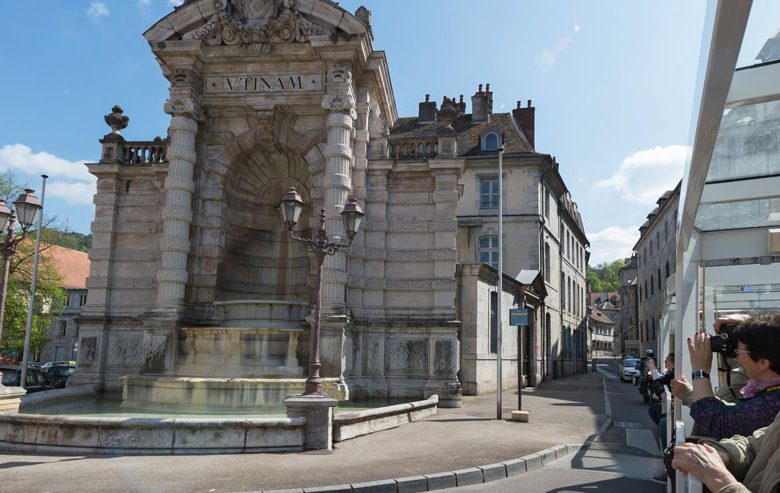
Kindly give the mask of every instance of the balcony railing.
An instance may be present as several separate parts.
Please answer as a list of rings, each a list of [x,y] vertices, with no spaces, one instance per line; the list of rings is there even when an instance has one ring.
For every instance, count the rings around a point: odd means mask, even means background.
[[[124,164],[145,164],[162,163],[167,161],[166,154],[167,141],[158,138],[152,141],[128,141],[123,144],[120,149],[121,150],[119,158],[120,162]]]
[[[414,141],[389,143],[390,157],[397,160],[420,160],[434,158],[438,155],[438,142],[435,140],[427,140],[423,141]]]

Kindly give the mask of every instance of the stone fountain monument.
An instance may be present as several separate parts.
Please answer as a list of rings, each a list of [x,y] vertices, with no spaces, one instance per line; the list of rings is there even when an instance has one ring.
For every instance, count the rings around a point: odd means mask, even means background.
[[[301,392],[308,353],[309,319],[315,293],[313,263],[304,248],[290,240],[276,208],[284,192],[293,185],[307,203],[298,227],[303,235],[318,224],[319,209],[325,209],[328,236],[345,236],[339,214],[348,197],[357,197],[367,216],[351,248],[326,259],[323,280],[322,359],[326,393],[338,398],[424,398],[438,393],[441,406],[458,406],[461,393],[457,377],[459,353],[455,315],[455,213],[460,166],[453,133],[444,131],[428,139],[437,156],[421,161],[396,161],[388,155],[387,138],[397,115],[385,53],[373,49],[370,13],[362,7],[353,15],[327,0],[189,0],[144,33],[171,89],[164,109],[171,117],[167,138],[129,142],[120,133],[131,122],[118,105],[105,118],[112,130],[101,139],[101,161],[87,166],[97,178],[88,298],[80,323],[79,369],[68,385],[90,385],[102,391],[122,391],[126,401],[148,404],[237,408],[280,405],[286,395]]]

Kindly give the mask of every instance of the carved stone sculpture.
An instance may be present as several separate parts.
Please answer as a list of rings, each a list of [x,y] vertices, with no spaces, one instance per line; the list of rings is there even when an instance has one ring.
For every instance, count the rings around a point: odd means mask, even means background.
[[[129,122],[129,117],[123,114],[123,110],[120,105],[116,105],[112,107],[112,112],[104,117],[106,124],[110,126],[112,130],[112,134],[120,135],[121,130],[127,127]]]

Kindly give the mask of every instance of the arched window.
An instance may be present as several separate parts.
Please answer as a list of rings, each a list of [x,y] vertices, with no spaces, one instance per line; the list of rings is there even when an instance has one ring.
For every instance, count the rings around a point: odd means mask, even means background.
[[[483,145],[483,150],[488,151],[494,150],[498,149],[499,145],[499,138],[498,134],[494,132],[490,132],[484,136]]]
[[[657,275],[658,289],[660,292],[661,288],[661,271],[659,267],[657,270]]]
[[[651,275],[650,284],[650,292],[651,296],[653,293],[654,295],[655,285],[652,273]]]

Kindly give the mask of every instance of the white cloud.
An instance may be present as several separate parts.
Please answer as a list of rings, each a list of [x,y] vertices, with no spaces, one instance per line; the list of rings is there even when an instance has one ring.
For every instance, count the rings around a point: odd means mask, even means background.
[[[596,183],[597,188],[610,188],[621,192],[623,197],[627,200],[645,205],[653,205],[664,191],[673,189],[682,176],[686,160],[690,155],[690,147],[679,145],[672,145],[664,147],[658,146],[654,148],[638,151],[624,159],[620,166],[609,178]]]
[[[593,266],[606,262],[611,262],[616,260],[630,257],[634,246],[639,238],[639,232],[638,227],[634,226],[623,228],[615,226],[611,226],[603,230],[595,233],[589,233],[588,238],[591,244],[590,248],[591,256],[588,263]]]
[[[55,197],[61,199],[68,204],[73,205],[93,205],[93,197],[96,192],[95,183],[75,182],[68,183],[64,182],[54,181],[47,184],[46,193],[47,197]]]
[[[52,179],[47,185],[46,194],[62,199],[69,204],[92,204],[92,198],[96,190],[96,178],[89,173],[83,161],[69,161],[45,152],[32,152],[31,148],[22,144],[0,146],[0,171],[8,170],[28,175],[35,175],[46,174]]]
[[[91,19],[96,20],[109,16],[109,10],[107,6],[102,2],[97,0],[93,0],[90,5],[86,12],[86,13]]]
[[[184,1],[185,0],[169,0],[169,2],[172,6],[177,7],[181,5]]]
[[[84,182],[95,182],[94,176],[90,175],[83,161],[68,161],[45,152],[32,152],[31,148],[22,144],[10,144],[0,147],[0,170],[13,170],[28,174],[46,174],[53,178],[59,178]]]

